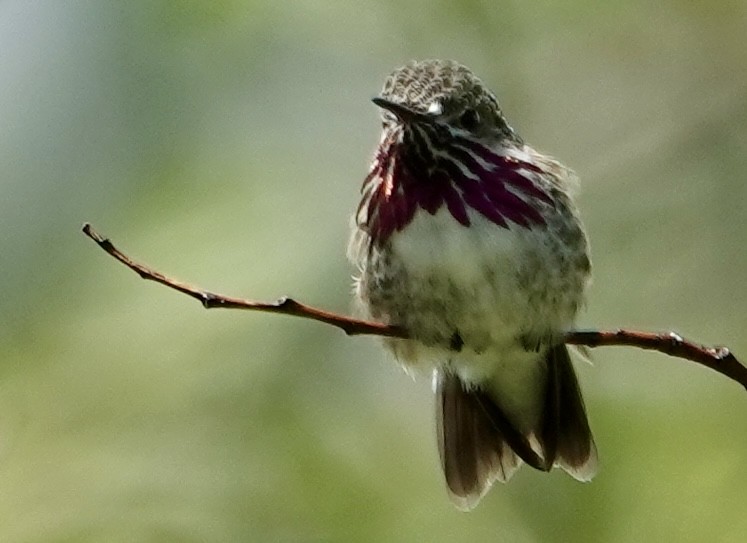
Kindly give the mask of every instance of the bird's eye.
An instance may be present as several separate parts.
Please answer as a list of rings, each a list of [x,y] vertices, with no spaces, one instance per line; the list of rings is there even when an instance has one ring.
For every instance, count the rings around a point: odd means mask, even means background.
[[[477,128],[479,124],[480,120],[478,112],[471,108],[464,111],[459,118],[460,125],[467,130],[473,130]]]

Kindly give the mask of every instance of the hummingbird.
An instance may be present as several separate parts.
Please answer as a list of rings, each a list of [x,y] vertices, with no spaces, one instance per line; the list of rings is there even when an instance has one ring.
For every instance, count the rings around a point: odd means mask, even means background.
[[[507,122],[495,96],[470,69],[452,60],[413,61],[391,72],[373,103],[381,110],[382,132],[353,217],[348,256],[357,269],[353,295],[367,317],[404,329],[408,338],[384,338],[385,344],[408,373],[432,372],[436,399],[436,430],[440,460],[450,498],[459,509],[472,510],[496,480],[506,483],[523,463],[545,472],[557,466],[579,481],[589,481],[597,470],[597,451],[574,369],[564,339],[583,303],[591,272],[588,240],[573,199],[576,177],[568,168],[528,146]]]

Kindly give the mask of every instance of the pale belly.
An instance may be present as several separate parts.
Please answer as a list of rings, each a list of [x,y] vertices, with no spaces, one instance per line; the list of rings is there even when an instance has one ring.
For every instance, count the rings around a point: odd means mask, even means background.
[[[543,350],[571,325],[582,300],[589,269],[585,240],[579,226],[569,234],[566,221],[548,221],[547,229],[528,229],[513,225],[508,229],[499,227],[470,210],[471,227],[458,225],[443,207],[434,216],[420,210],[404,231],[395,233],[386,245],[373,251],[365,261],[357,287],[357,296],[373,318],[404,327],[413,340],[386,340],[399,361],[409,370],[447,367],[458,374],[464,382],[479,385],[489,382],[503,398],[537,397],[541,392],[533,390],[544,383]]]
[[[456,365],[467,382],[479,382],[521,360],[536,359],[540,347],[571,326],[582,299],[589,269],[586,242],[578,225],[576,235],[568,235],[567,221],[549,221],[546,229],[528,229],[513,225],[508,230],[486,220],[478,213],[470,210],[471,227],[458,225],[444,207],[434,216],[420,210],[403,232],[396,232],[385,246],[372,252],[365,261],[356,289],[358,298],[373,318],[404,327],[414,339],[388,342],[399,361],[409,369],[438,367],[445,364]]]
[[[453,347],[454,333],[459,334],[463,348],[479,353],[492,348],[507,348],[513,344],[521,343],[527,346],[558,334],[570,326],[581,303],[588,274],[588,261],[585,242],[581,234],[577,246],[568,246],[568,236],[556,231],[551,220],[546,229],[527,229],[513,225],[508,229],[499,227],[471,211],[471,227],[464,227],[456,223],[447,210],[442,208],[434,216],[420,210],[404,231],[394,234],[387,245],[379,249],[374,248],[363,269],[357,288],[357,294],[372,316],[405,327],[415,339],[428,346]]]

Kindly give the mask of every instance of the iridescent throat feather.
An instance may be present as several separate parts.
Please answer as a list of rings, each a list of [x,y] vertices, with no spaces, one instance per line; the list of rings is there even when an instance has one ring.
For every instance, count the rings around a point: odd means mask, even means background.
[[[363,197],[357,212],[358,223],[365,226],[375,245],[382,245],[392,234],[408,225],[419,208],[433,215],[444,205],[459,224],[470,227],[468,208],[473,209],[498,226],[509,229],[509,222],[525,228],[546,225],[541,207],[552,205],[552,198],[533,178],[542,171],[537,165],[518,159],[507,152],[497,152],[472,139],[450,132],[447,127],[434,123],[413,123],[407,126],[397,126],[390,129],[383,139],[362,188]]]

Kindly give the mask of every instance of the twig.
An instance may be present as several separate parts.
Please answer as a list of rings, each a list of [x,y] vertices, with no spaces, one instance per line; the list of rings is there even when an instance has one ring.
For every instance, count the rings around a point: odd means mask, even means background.
[[[96,232],[89,223],[83,225],[83,232],[111,256],[138,274],[141,278],[154,281],[199,300],[205,308],[226,308],[259,311],[289,315],[315,320],[340,328],[348,335],[374,335],[399,338],[408,338],[407,332],[399,327],[351,318],[306,305],[287,297],[281,298],[274,302],[261,302],[231,297],[209,292],[174,279],[133,260],[114,246],[109,240]],[[568,332],[563,340],[568,344],[590,347],[609,346],[628,346],[657,351],[671,356],[688,360],[705,366],[737,382],[747,389],[747,370],[726,347],[707,347],[685,339],[672,332],[658,333],[619,329],[610,331],[592,330],[577,330]]]
[[[154,281],[199,300],[206,309],[219,308],[250,310],[290,315],[319,321],[340,328],[348,335],[373,335],[406,338],[406,333],[397,327],[357,319],[333,313],[309,306],[287,297],[283,297],[274,302],[261,302],[227,296],[206,291],[169,277],[149,267],[134,261],[114,246],[109,239],[105,238],[95,231],[89,223],[85,223],[82,229],[85,234],[94,241],[105,251],[117,260],[138,274],[141,278]]]
[[[583,346],[592,348],[602,346],[629,346],[647,350],[654,350],[670,356],[691,361],[709,368],[739,383],[747,390],[747,369],[726,346],[705,346],[686,339],[674,332],[656,333],[634,330],[618,329],[616,330],[575,330],[567,333],[564,341],[568,344]]]

